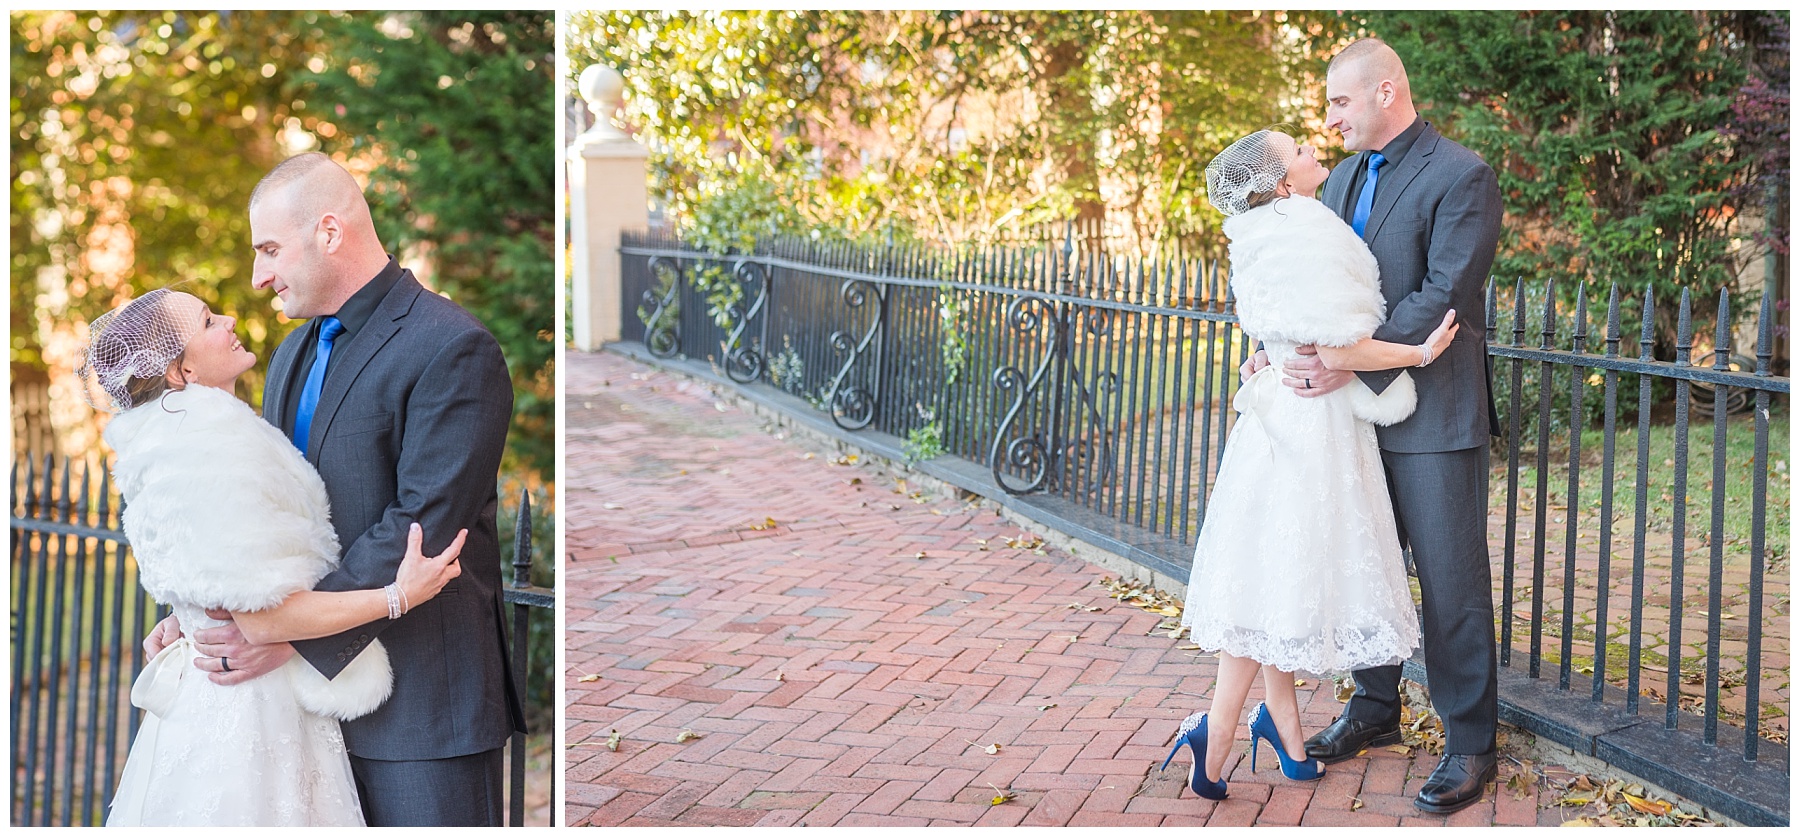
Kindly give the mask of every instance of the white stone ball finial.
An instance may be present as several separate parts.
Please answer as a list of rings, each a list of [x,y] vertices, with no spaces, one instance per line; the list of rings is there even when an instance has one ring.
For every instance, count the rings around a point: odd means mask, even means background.
[[[595,63],[584,69],[578,79],[578,89],[594,118],[594,125],[581,136],[583,143],[602,142],[613,142],[630,139],[629,135],[614,123],[613,116],[623,105],[625,85],[623,76],[611,67]]]

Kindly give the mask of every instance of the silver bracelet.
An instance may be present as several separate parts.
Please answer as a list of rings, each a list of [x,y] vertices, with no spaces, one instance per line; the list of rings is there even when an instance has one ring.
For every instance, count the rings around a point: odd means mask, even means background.
[[[403,616],[410,611],[410,601],[403,587],[400,587],[396,581],[395,586],[398,591],[401,605],[399,614]]]
[[[1428,366],[1432,361],[1432,355],[1429,343],[1421,344],[1422,354],[1422,361],[1417,365],[1420,367]]]
[[[397,582],[383,587],[386,598],[388,609],[388,616],[389,620],[398,619],[402,614],[400,604],[399,588]]]

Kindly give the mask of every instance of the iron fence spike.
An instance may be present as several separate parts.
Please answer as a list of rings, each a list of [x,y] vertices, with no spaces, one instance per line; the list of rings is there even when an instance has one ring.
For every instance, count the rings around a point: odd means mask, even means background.
[[[1556,329],[1556,310],[1555,279],[1550,279],[1545,282],[1545,297],[1540,348],[1548,350],[1552,348]]]
[[[1693,338],[1691,303],[1689,290],[1685,286],[1682,290],[1680,305],[1678,313],[1676,353],[1676,362],[1680,365],[1689,365]]]
[[[1770,288],[1766,287],[1762,296],[1759,316],[1756,355],[1757,355],[1756,376],[1767,377],[1771,375],[1770,366],[1773,354],[1773,336],[1772,293]]]
[[[1715,361],[1713,369],[1725,369],[1729,367],[1729,357],[1733,344],[1730,329],[1731,321],[1729,287],[1722,287],[1720,291],[1716,318],[1715,343]]]
[[[1608,357],[1616,357],[1621,339],[1620,294],[1618,285],[1615,281],[1610,284],[1606,338],[1608,346],[1606,353]]]

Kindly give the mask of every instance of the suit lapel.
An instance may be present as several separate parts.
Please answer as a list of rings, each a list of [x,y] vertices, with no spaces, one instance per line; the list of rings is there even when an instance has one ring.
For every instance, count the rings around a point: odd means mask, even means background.
[[[316,341],[318,319],[314,318],[281,343],[271,361],[263,393],[263,419],[282,431],[284,435],[291,435],[292,428],[285,424],[286,400],[298,359],[303,354],[301,350],[308,340]]]
[[[1396,171],[1382,178],[1383,182],[1378,184],[1377,191],[1363,235],[1364,242],[1373,242],[1383,223],[1407,188],[1427,166],[1440,136],[1428,125],[1415,142],[1413,147]]]
[[[1353,201],[1350,197],[1350,185],[1355,179],[1354,172],[1364,164],[1365,154],[1360,152],[1339,163],[1328,179],[1323,202],[1340,216],[1346,223],[1350,222],[1353,212]]]
[[[413,277],[409,269],[405,271],[384,298],[363,328],[344,348],[341,356],[334,357],[331,362],[336,367],[329,372],[314,413],[308,440],[308,460],[317,463],[323,440],[337,412],[344,403],[351,386],[384,345],[400,331],[404,319],[423,288]]]

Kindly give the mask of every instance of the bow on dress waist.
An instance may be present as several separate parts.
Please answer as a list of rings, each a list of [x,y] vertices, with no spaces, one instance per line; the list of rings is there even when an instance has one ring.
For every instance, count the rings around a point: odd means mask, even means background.
[[[132,705],[161,717],[167,717],[174,705],[179,692],[181,678],[194,671],[193,660],[198,654],[193,642],[185,635],[164,648],[148,662],[133,684],[130,695]]]

